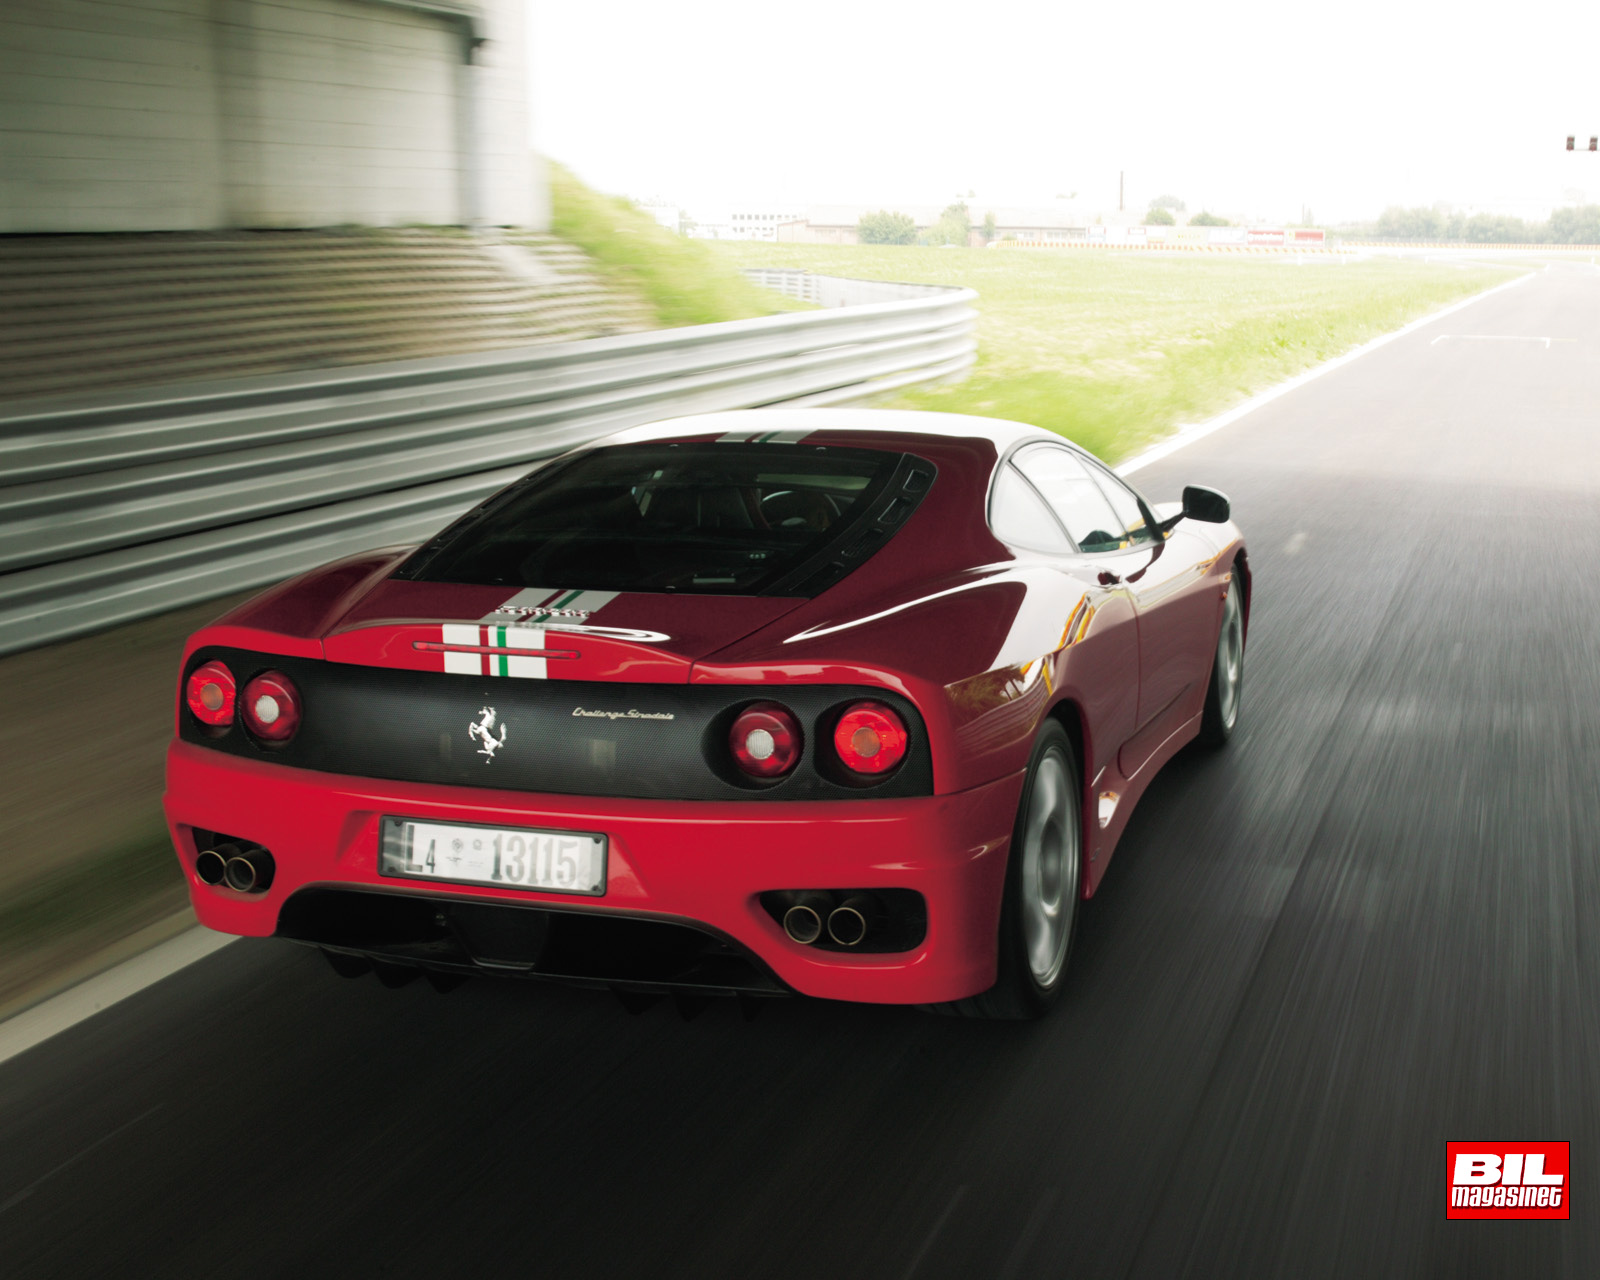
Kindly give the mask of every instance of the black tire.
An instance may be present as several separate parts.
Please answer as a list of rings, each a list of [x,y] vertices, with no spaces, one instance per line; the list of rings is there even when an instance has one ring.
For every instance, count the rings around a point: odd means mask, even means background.
[[[1236,569],[1225,600],[1198,742],[1215,749],[1226,745],[1236,728],[1242,691],[1243,666],[1245,653],[1245,635],[1243,623],[1243,592]]]
[[[1082,866],[1081,782],[1071,744],[1059,722],[1048,720],[1036,739],[1020,800],[1007,861],[1005,888],[997,942],[998,977],[991,989],[971,997],[924,1008],[936,1013],[995,1020],[1028,1020],[1044,1015],[1059,997],[1077,930]],[[1064,947],[1050,973],[1041,979],[1029,958],[1029,909],[1024,881],[1024,862],[1032,862],[1037,870],[1040,859],[1028,857],[1025,848],[1036,789],[1047,784],[1060,792],[1060,803],[1049,808],[1065,832],[1070,834],[1070,850],[1058,859],[1064,863],[1070,858],[1070,892],[1064,882],[1058,897],[1066,932]]]

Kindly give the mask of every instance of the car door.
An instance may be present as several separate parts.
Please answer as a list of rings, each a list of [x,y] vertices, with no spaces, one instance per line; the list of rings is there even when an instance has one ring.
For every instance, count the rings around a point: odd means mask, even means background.
[[[1097,580],[1092,567],[1071,542],[1064,528],[1035,488],[1009,463],[1003,463],[996,475],[990,499],[990,526],[1007,546],[1040,554],[1065,581],[1058,596],[1061,617],[1050,620],[1055,636],[1059,636],[1053,680],[1056,688],[1066,687],[1082,709],[1089,727],[1085,770],[1091,784],[1116,760],[1119,751],[1135,730],[1139,682],[1137,624],[1131,591],[1117,583],[1107,585]]]
[[[1137,616],[1139,692],[1135,732],[1120,764],[1124,774],[1131,777],[1168,735],[1200,708],[1209,667],[1200,657],[1210,652],[1219,601],[1205,580],[1211,554],[1201,540],[1175,530],[1165,538],[1155,532],[1152,514],[1134,491],[1092,459],[1066,446],[1043,443],[1020,450],[1015,462],[1051,506],[1102,586],[1128,592]]]
[[[1154,517],[1138,492],[1091,457],[1085,463],[1112,505],[1125,519],[1132,535],[1131,547],[1148,558],[1122,576],[1133,592],[1140,618],[1141,678],[1140,726],[1152,751],[1172,731],[1201,710],[1213,662],[1222,601],[1210,574],[1217,556],[1211,541],[1183,522],[1161,536],[1153,531]]]

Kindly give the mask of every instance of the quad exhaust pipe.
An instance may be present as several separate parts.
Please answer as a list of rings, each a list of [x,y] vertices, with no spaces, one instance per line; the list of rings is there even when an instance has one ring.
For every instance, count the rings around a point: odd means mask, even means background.
[[[815,944],[823,935],[824,922],[833,909],[834,901],[831,894],[820,892],[805,892],[797,895],[794,903],[785,911],[782,922],[787,936],[792,940],[803,945]]]
[[[241,851],[237,846],[230,843],[219,843],[214,847],[201,851],[196,858],[195,869],[197,877],[207,886],[220,886],[224,881],[228,859],[239,856]]]
[[[827,921],[828,933],[833,942],[842,947],[854,947],[860,945],[879,922],[880,909],[876,899],[867,894],[856,894],[848,897],[829,914]]]
[[[782,923],[786,934],[793,942],[811,946],[827,938],[838,947],[853,948],[862,944],[882,921],[882,906],[873,895],[861,893],[849,895],[841,901],[833,894],[817,891],[797,894],[794,901],[783,914]]]
[[[196,876],[205,884],[216,887],[225,886],[238,892],[247,893],[264,891],[271,885],[275,871],[274,860],[268,851],[260,847],[244,846],[231,842],[220,842],[198,854],[195,864]]]
[[[274,870],[272,857],[263,849],[253,847],[227,859],[224,869],[224,880],[229,887],[239,892],[252,892],[264,890],[270,885]]]

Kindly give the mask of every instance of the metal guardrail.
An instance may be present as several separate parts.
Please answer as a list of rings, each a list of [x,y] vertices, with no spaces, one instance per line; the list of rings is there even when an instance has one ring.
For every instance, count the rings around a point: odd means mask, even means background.
[[[751,268],[744,271],[745,276],[757,284],[784,295],[829,308],[928,298],[951,292],[946,286],[881,281],[819,275],[804,270],[785,268]]]
[[[975,360],[973,291],[880,285],[916,295],[834,309],[461,357],[374,365],[25,406],[0,416],[0,653],[14,652],[275,580],[362,548],[421,540],[472,504],[555,453],[628,426],[677,415],[781,404],[843,405],[914,383],[961,376]]]

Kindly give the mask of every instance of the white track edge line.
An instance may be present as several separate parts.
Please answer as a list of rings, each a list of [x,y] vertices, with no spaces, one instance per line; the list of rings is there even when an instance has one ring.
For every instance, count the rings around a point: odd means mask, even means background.
[[[0,1064],[9,1060],[232,943],[238,938],[196,926],[0,1023]]]
[[[1114,468],[1118,475],[1129,475],[1237,421],[1279,397],[1378,348],[1491,296],[1532,279],[1536,273],[1530,271],[1419,318],[1394,331],[1380,336],[1253,396],[1240,404],[1205,422],[1181,427],[1176,433]]]

